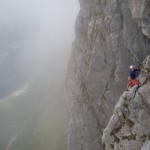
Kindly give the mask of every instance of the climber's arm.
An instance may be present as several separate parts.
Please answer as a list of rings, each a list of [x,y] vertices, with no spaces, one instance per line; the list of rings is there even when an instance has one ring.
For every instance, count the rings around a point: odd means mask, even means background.
[[[135,71],[140,72],[141,72],[141,69],[135,69]]]

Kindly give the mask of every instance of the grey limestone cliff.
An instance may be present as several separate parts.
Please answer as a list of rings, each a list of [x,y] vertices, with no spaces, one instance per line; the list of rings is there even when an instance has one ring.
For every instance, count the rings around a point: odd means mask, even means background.
[[[128,68],[130,64],[133,64],[140,68],[143,61],[148,54],[150,54],[150,17],[149,12],[150,0],[79,0],[80,4],[80,11],[77,18],[75,28],[76,34],[76,38],[73,44],[73,48],[69,64],[67,79],[67,86],[69,90],[69,94],[71,113],[71,119],[69,133],[69,150],[102,150],[102,139],[103,132],[107,125],[111,116],[112,116],[114,108],[119,98],[126,87],[128,72]]]
[[[105,129],[103,133],[103,146],[105,150],[112,150],[110,149],[119,150],[149,150],[150,148],[150,95],[150,55],[145,59],[144,64],[144,68],[149,70],[146,72],[142,72],[138,78],[140,82],[140,87],[138,87],[138,85],[133,86],[130,90],[123,93],[115,107],[114,112],[112,116],[109,121],[108,125]]]

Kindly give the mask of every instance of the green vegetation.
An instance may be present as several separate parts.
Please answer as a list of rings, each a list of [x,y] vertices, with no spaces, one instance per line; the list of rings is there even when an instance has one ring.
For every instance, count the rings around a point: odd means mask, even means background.
[[[127,139],[128,141],[135,140],[136,140],[136,134],[130,133],[132,134],[127,135],[122,137],[123,140]]]
[[[123,105],[125,108],[128,108],[128,104],[124,102]]]
[[[119,143],[120,141],[121,140],[117,137],[116,133],[118,133],[121,129],[124,124],[120,124],[119,126],[115,128],[110,132],[110,136],[113,136],[114,138],[114,142]]]
[[[102,146],[103,150],[107,149],[106,148],[106,144],[104,143],[102,143]]]
[[[114,142],[119,143],[120,141],[120,140],[115,134],[114,136]]]
[[[127,118],[126,123],[131,129],[133,127],[135,123],[131,120],[129,118],[128,120]]]
[[[113,136],[114,135],[121,130],[123,124],[120,124],[119,126],[115,128],[110,132],[110,136]]]
[[[150,139],[150,131],[149,131],[147,136],[148,138],[149,141]]]
[[[114,149],[114,144],[112,144],[110,145],[111,149]]]

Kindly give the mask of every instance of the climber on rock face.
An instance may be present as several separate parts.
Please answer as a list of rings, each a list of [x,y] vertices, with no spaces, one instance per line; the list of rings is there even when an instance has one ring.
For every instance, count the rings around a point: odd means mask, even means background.
[[[139,85],[140,84],[138,80],[136,79],[137,75],[137,72],[141,72],[141,69],[135,69],[135,68],[132,64],[130,67],[130,70],[128,78],[127,91],[128,89],[128,88],[134,85]]]

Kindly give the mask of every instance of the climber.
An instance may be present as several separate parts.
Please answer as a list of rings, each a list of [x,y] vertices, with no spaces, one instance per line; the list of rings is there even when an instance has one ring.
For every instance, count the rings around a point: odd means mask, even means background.
[[[136,68],[132,65],[131,64],[130,69],[128,80],[127,89],[126,89],[128,92],[128,88],[134,85],[138,85],[141,83],[136,79],[137,73],[137,72],[141,72],[141,69],[134,69]]]

